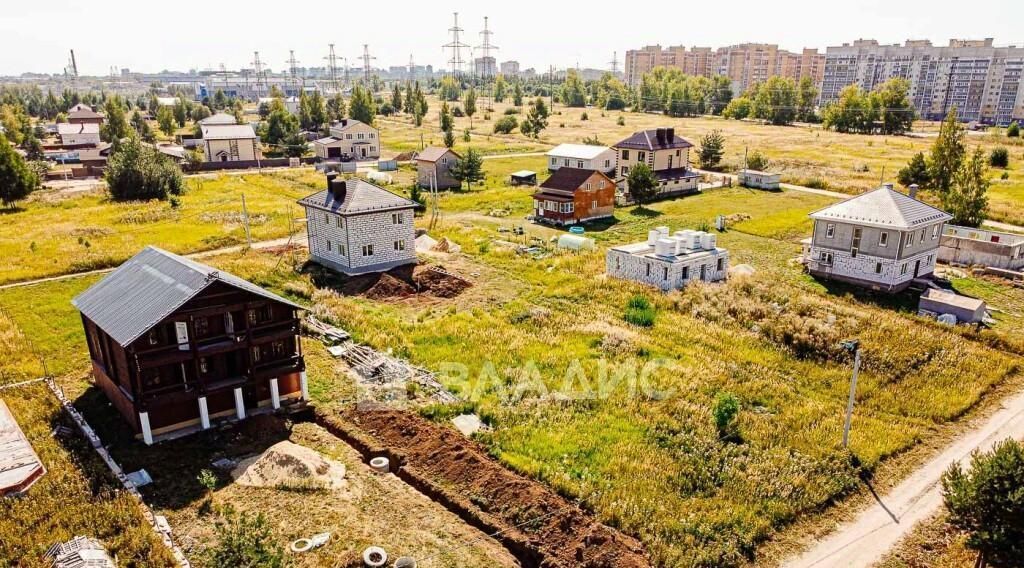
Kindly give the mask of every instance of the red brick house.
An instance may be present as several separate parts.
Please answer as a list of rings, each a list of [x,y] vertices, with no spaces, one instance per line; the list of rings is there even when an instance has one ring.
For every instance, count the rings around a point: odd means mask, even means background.
[[[299,332],[298,312],[304,308],[233,275],[153,247],[146,248],[71,301],[81,315],[96,382],[140,438],[148,444],[160,439],[209,428],[216,418],[244,419],[249,414],[301,407],[308,396]]]
[[[600,171],[566,167],[557,170],[546,180],[542,183],[539,190],[533,194],[535,220],[556,225],[571,225],[613,216],[616,186],[613,180]]]

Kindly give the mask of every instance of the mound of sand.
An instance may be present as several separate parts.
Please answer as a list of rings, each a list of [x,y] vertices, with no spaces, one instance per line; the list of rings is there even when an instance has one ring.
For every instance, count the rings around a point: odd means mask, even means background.
[[[282,441],[268,448],[262,453],[242,461],[232,472],[232,476],[238,484],[246,486],[264,487],[342,489],[347,487],[346,470],[344,465],[325,458],[315,450],[287,441]]]
[[[432,247],[431,250],[436,252],[457,253],[461,251],[461,246],[453,242],[446,237],[444,237]]]

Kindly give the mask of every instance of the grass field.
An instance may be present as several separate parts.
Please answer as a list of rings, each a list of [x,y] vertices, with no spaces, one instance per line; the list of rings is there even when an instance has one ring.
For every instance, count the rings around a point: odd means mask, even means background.
[[[993,387],[1020,370],[1020,319],[1006,318],[994,332],[944,328],[917,318],[903,302],[856,295],[851,289],[818,283],[787,262],[799,252],[798,240],[810,231],[806,213],[830,202],[829,198],[795,192],[768,193],[735,188],[656,204],[648,210],[618,209],[615,221],[590,228],[599,251],[534,258],[515,253],[500,241],[546,242],[558,231],[526,225],[527,235],[514,237],[497,229],[523,224],[531,189],[505,186],[506,173],[520,168],[543,169],[543,156],[487,160],[488,180],[479,189],[442,195],[436,237],[446,236],[463,246],[463,255],[426,257],[477,282],[456,300],[376,302],[318,287],[274,253],[224,254],[207,262],[312,305],[315,312],[346,327],[360,340],[441,372],[446,384],[466,396],[496,429],[480,439],[506,464],[579,499],[605,521],[641,538],[660,565],[736,565],[756,556],[757,546],[795,517],[821,508],[858,486],[859,467],[867,470],[927,438],[936,425],[957,419]],[[642,239],[650,227],[667,224],[672,230],[708,224],[718,213],[745,218],[719,237],[735,264],[749,263],[759,271],[753,279],[665,294],[604,277],[603,246]],[[68,300],[94,280],[95,276],[0,291],[0,303],[58,373],[81,378],[87,363],[78,317]],[[838,448],[850,363],[836,345],[845,338],[860,337],[866,351],[850,457]],[[354,388],[323,352],[307,348],[313,396],[325,405],[352,400]],[[714,399],[722,391],[734,393],[742,403],[737,439],[721,441],[710,418]],[[621,319],[627,298],[635,294],[647,295],[658,312],[652,328],[634,327]],[[1009,292],[999,283],[965,280],[957,286],[992,286],[992,297]],[[32,357],[25,357],[19,375],[32,376]],[[631,370],[639,373],[634,392],[629,387]]]
[[[490,121],[483,120],[481,110],[474,118],[473,145],[485,153],[518,152],[547,149],[556,144],[566,142],[580,143],[587,138],[594,138],[609,146],[638,130],[669,126],[675,127],[677,133],[697,145],[704,134],[718,128],[727,141],[723,167],[730,172],[742,167],[745,148],[760,151],[773,162],[772,170],[782,172],[782,182],[800,185],[820,185],[832,190],[854,194],[876,187],[882,179],[895,182],[896,173],[918,151],[927,152],[933,141],[931,137],[877,136],[834,133],[817,127],[797,126],[775,126],[710,117],[680,119],[653,114],[570,108],[555,103],[548,127],[536,141],[516,133],[499,141],[483,137],[493,131],[493,124],[511,104],[495,102]],[[1008,146],[1011,158],[1007,180],[1000,180],[1002,170],[992,170],[993,185],[990,191],[990,218],[1024,226],[1024,143],[993,134],[972,133],[967,140],[969,149],[979,145],[987,152],[999,145]],[[415,128],[407,117],[399,116],[380,121],[381,136],[388,150],[401,151],[416,150],[422,133],[427,145],[439,145],[442,140],[439,125],[439,101],[433,98],[422,128]],[[460,134],[469,127],[469,119],[464,117],[454,119],[459,148],[465,146]],[[933,125],[921,124],[926,131]],[[616,124],[620,116],[625,125]],[[585,111],[588,120],[580,120]]]

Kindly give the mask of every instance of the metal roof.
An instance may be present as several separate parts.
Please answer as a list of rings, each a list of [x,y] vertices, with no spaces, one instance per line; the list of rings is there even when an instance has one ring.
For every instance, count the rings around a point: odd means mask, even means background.
[[[232,124],[215,124],[211,125],[202,125],[202,138],[207,140],[230,139],[253,139],[257,138],[256,134],[251,125],[247,124],[242,125]]]
[[[199,125],[237,125],[237,120],[233,115],[221,112],[219,112],[203,119],[199,121]]]
[[[605,146],[564,143],[559,145],[547,152],[547,156],[552,157],[557,157],[588,160],[597,158],[602,154],[612,150]]]
[[[148,246],[107,276],[73,299],[72,303],[83,314],[122,346],[127,346],[213,283],[218,282],[300,309],[305,308],[231,274],[152,246]]]
[[[461,156],[452,149],[444,147],[428,147],[415,154],[415,161],[436,162],[445,155],[449,153],[455,156],[456,159],[461,159]]]
[[[358,178],[351,178],[343,181],[347,184],[344,198],[340,201],[336,200],[330,189],[326,189],[299,200],[299,204],[305,207],[310,207],[342,215],[381,211],[391,209],[404,209],[417,207],[416,203]],[[341,183],[340,178],[333,183]]]
[[[845,200],[809,214],[812,219],[829,220],[883,228],[912,229],[922,225],[940,221],[948,221],[953,217],[945,212],[897,191],[888,186],[883,186],[877,189]]]
[[[98,134],[100,130],[99,124],[94,123],[58,123],[57,129],[60,136],[79,134],[81,133],[88,134]]]
[[[675,135],[674,127],[665,129],[653,129],[635,132],[629,137],[617,143],[612,147],[619,148],[647,150],[654,151],[654,150],[691,148],[694,145],[680,136]],[[659,130],[661,130],[665,140],[659,140],[658,135]],[[671,136],[669,136],[669,130],[671,130]]]

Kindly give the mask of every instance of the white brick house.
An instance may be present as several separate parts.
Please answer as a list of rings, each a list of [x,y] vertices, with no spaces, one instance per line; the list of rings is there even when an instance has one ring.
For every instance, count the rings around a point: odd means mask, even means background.
[[[348,275],[386,271],[398,266],[416,262],[414,242],[415,237],[413,219],[415,203],[360,179],[337,179],[335,174],[328,174],[328,188],[297,201],[305,209],[310,256],[317,263]]]
[[[890,183],[880,188],[843,201],[810,214],[814,222],[813,236],[804,240],[802,260],[811,274],[821,278],[838,280],[886,292],[898,292],[908,287],[915,278],[930,278],[934,269],[944,224],[952,218],[949,214],[893,189]]]
[[[729,254],[726,249],[717,247],[715,234],[690,230],[678,231],[670,236],[667,227],[659,227],[649,232],[647,241],[613,247],[606,253],[606,272],[609,276],[641,282],[665,290],[680,289],[695,281],[714,282],[723,280],[728,276]]]

